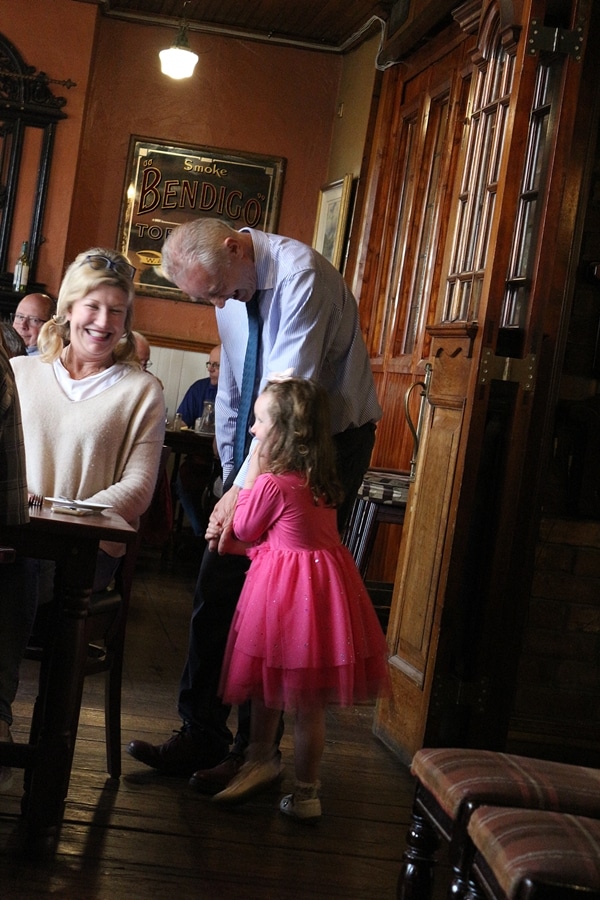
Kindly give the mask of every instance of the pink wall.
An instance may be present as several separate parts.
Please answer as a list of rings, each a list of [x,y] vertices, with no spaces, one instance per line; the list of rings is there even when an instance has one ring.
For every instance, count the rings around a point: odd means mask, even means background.
[[[190,44],[201,56],[193,78],[178,83],[161,74],[157,52],[173,43],[176,29],[135,24],[101,17],[95,5],[64,0],[0,0],[0,31],[12,41],[28,62],[57,78],[72,78],[79,85],[66,95],[68,119],[59,124],[45,227],[49,239],[41,254],[37,277],[56,292],[64,266],[80,250],[93,245],[116,245],[129,142],[131,134],[175,143],[182,142],[285,157],[286,171],[278,230],[311,243],[320,187],[326,181],[342,62],[339,56],[191,32]],[[137,297],[135,323],[140,330],[170,339],[209,345],[217,340],[213,310],[187,303]]]
[[[190,35],[190,43],[201,56],[193,78],[178,82],[161,75],[157,52],[173,42],[175,30],[101,19],[99,28],[68,245],[71,255],[82,246],[116,240],[130,134],[172,142],[183,142],[286,157],[286,173],[278,230],[311,242],[319,189],[326,179],[332,128],[341,65],[339,60],[323,54],[197,34]],[[148,333],[207,343],[216,341],[213,311],[185,303],[138,298],[136,305],[136,326]]]
[[[43,0],[0,0],[0,32],[12,43],[28,65],[45,72],[50,79],[71,80],[77,85],[69,90],[56,84],[50,86],[53,93],[66,98],[66,118],[58,124],[43,232],[46,241],[40,248],[37,275],[39,280],[47,284],[49,290],[56,292],[64,270],[65,250],[76,171],[79,146],[89,73],[89,61],[92,53],[97,9],[94,5],[66,0],[54,0],[49,4]],[[16,258],[21,240],[27,239],[26,225],[19,229],[19,208],[15,212],[15,227],[9,257],[11,263]],[[22,215],[22,222],[28,222],[31,202],[27,201],[26,215]]]

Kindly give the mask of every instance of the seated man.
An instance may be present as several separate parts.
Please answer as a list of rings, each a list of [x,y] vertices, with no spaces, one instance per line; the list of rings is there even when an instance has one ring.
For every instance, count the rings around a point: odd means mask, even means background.
[[[24,340],[28,355],[37,355],[39,351],[37,345],[38,336],[43,324],[51,318],[55,310],[55,301],[48,295],[41,293],[32,293],[27,295],[20,301],[12,318],[12,323],[16,331]]]
[[[190,523],[195,536],[203,538],[211,509],[207,507],[204,493],[207,486],[214,476],[220,474],[216,471],[219,465],[215,447],[213,463],[209,463],[204,455],[187,454],[179,469],[176,484],[177,495]],[[216,345],[211,351],[206,365],[209,376],[193,383],[184,396],[177,410],[181,414],[183,422],[190,428],[194,428],[195,420],[202,416],[205,401],[215,402],[218,383],[221,347]]]

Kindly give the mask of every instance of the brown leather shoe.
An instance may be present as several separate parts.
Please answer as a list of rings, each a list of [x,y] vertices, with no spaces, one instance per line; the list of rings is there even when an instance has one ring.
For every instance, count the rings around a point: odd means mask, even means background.
[[[200,793],[208,795],[213,795],[223,790],[238,773],[244,761],[244,757],[239,754],[231,752],[216,766],[195,771],[189,781],[189,785],[195,790]]]
[[[190,730],[184,727],[161,745],[152,745],[146,741],[132,740],[127,747],[127,751],[132,757],[148,766],[157,770],[160,774],[181,777],[188,777],[200,767],[205,768],[214,764],[223,756],[223,747],[215,748],[194,738]]]

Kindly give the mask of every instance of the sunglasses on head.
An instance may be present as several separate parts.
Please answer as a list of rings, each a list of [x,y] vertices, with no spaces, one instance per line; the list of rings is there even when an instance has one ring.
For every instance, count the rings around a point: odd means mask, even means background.
[[[120,259],[114,260],[106,256],[98,254],[90,254],[82,261],[81,265],[85,264],[89,265],[92,269],[97,270],[109,269],[132,281],[136,272],[136,268],[125,261]]]

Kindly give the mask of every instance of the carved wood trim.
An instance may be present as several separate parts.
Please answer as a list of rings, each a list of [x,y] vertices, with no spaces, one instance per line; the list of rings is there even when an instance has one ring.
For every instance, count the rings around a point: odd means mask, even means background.
[[[476,34],[478,30],[482,7],[482,0],[469,0],[452,11],[452,16],[459,25],[462,30],[469,34]]]
[[[152,346],[209,354],[216,344],[204,341],[196,341],[170,337],[160,334],[155,334],[144,330],[143,334]]]

